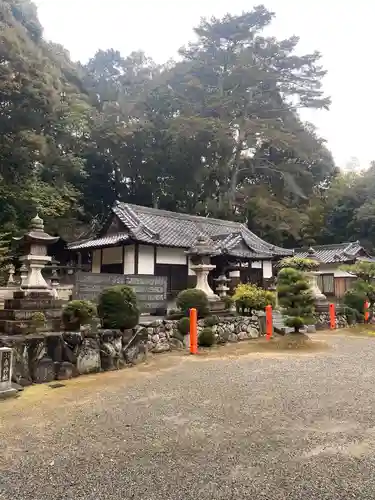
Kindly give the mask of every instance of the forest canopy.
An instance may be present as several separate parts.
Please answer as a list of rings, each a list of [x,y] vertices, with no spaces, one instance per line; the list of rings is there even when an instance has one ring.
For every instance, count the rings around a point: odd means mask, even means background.
[[[30,0],[0,0],[0,223],[2,232],[14,234],[25,228],[38,208],[46,221],[48,229],[69,241],[94,231],[103,221],[115,200],[214,217],[243,221],[257,234],[272,243],[289,247],[360,239],[370,249],[375,245],[375,239],[370,228],[375,216],[375,165],[362,174],[340,173],[325,142],[311,123],[302,122],[300,109],[311,108],[329,112],[330,100],[323,88],[324,72],[320,52],[300,55],[297,35],[281,41],[264,33],[276,15],[260,5],[238,16],[204,19],[194,30],[194,41],[181,48],[177,60],[159,65],[142,52],[123,54],[114,49],[101,50],[85,65],[73,62],[65,48],[45,41],[36,8]]]

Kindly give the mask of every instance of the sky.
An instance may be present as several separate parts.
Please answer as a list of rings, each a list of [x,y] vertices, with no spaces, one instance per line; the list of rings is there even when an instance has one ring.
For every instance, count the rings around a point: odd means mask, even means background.
[[[263,0],[266,7],[277,14],[268,32],[279,39],[295,35],[300,37],[299,52],[318,50],[323,54],[322,62],[328,73],[324,81],[324,89],[332,99],[332,105],[329,111],[312,111],[303,113],[303,118],[314,123],[322,136],[326,139],[338,165],[344,168],[353,156],[359,159],[360,168],[365,168],[375,157],[372,145],[374,133],[372,127],[375,110],[375,102],[371,100],[375,72],[372,68],[374,43],[372,34],[375,15],[375,3],[368,0],[358,0],[354,2],[347,0]],[[222,16],[226,13],[238,14],[260,3],[247,0],[87,0],[33,0],[38,5],[39,17],[45,29],[45,38],[64,45],[69,51],[74,60],[87,61],[99,49],[115,48],[125,55],[134,50],[142,50],[160,64],[176,56],[177,49],[194,38],[193,27],[197,25],[201,17]]]

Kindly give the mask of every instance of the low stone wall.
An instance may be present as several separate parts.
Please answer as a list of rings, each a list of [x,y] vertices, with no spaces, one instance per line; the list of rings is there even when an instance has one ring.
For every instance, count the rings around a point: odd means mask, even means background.
[[[330,316],[329,312],[318,312],[316,315],[317,319],[316,323],[316,327],[319,331],[320,330],[330,329]],[[339,329],[344,328],[348,328],[349,324],[344,313],[340,312],[336,313],[336,328]]]
[[[226,317],[216,317],[216,323],[212,328],[218,343],[236,342],[260,337],[260,324],[258,316],[247,317],[237,316],[230,316]],[[154,353],[165,352],[175,348],[182,348],[188,343],[187,339],[183,339],[177,328],[178,321],[174,320],[155,320],[154,322],[141,325],[147,332],[148,340],[147,344],[149,351]],[[202,319],[198,321],[198,335],[205,326],[206,320]]]
[[[64,380],[84,374],[113,370],[137,364],[145,360],[147,356],[147,334],[144,338],[144,328],[139,327],[122,333],[116,330],[103,330],[93,333],[88,329],[78,332],[68,332],[44,334],[4,336],[0,336],[0,346],[13,348],[13,382],[25,386],[35,383],[43,383],[55,380]]]

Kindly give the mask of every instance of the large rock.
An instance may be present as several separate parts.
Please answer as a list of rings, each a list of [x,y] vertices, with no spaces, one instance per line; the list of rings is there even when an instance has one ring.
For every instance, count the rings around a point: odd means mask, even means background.
[[[97,339],[84,339],[81,346],[79,348],[77,358],[77,370],[79,374],[83,374],[94,373],[100,371],[101,367],[101,361],[99,345]]]
[[[36,366],[33,373],[33,381],[36,383],[47,383],[55,380],[56,376],[55,367],[55,363],[49,358],[42,358]]]
[[[56,368],[56,379],[59,380],[68,380],[72,378],[74,374],[74,365],[68,362],[62,362],[61,364],[60,362]]]

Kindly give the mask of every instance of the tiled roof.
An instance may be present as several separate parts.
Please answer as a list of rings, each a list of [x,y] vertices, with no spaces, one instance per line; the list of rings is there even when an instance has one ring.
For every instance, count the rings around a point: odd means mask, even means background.
[[[119,233],[114,235],[109,235],[99,238],[92,240],[86,240],[73,243],[69,245],[69,249],[74,250],[78,250],[92,248],[97,248],[114,245],[125,241],[130,238],[128,233]]]
[[[367,257],[367,253],[363,248],[358,241],[355,242],[338,244],[314,246],[307,248],[298,248],[294,250],[296,256],[304,258],[311,258],[323,263],[341,263],[351,261],[361,257],[361,254]]]
[[[128,231],[118,234],[71,244],[69,248],[75,250],[101,247],[113,245],[128,239],[142,243],[171,247],[176,247],[189,249],[196,243],[197,239],[202,236],[211,240],[215,249],[235,257],[243,257],[264,259],[292,255],[293,251],[274,246],[259,238],[242,223],[178,213],[135,205],[117,202],[112,210]]]
[[[233,256],[237,247],[241,256],[258,257],[268,257],[290,255],[291,251],[270,245],[251,232],[246,226],[241,223],[178,213],[123,203],[117,203],[112,210],[129,230],[135,239],[140,242],[151,243],[164,246],[190,248],[196,241],[199,236],[209,237],[214,240],[218,240],[218,245],[222,250],[226,249]],[[241,241],[245,243],[241,249]]]

